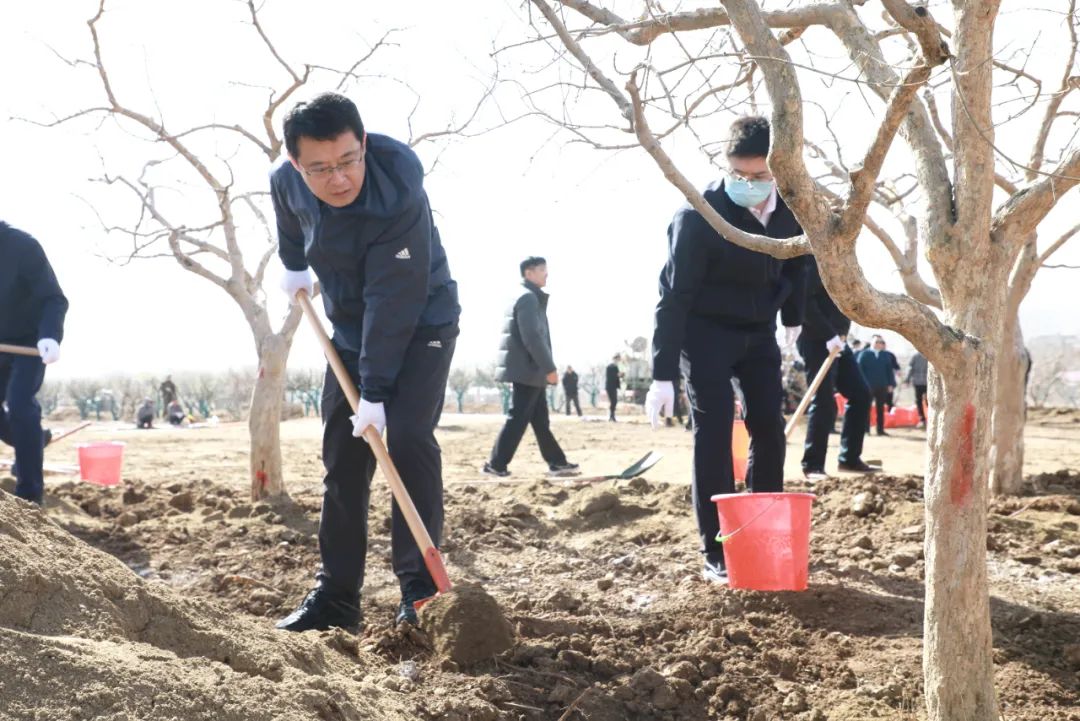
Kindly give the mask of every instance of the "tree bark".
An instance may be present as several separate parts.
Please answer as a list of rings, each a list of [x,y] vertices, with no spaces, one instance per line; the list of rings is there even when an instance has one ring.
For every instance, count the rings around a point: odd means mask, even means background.
[[[259,366],[249,414],[251,498],[255,501],[269,497],[286,495],[282,466],[282,457],[280,447],[280,425],[286,377],[286,365],[292,339],[281,333],[265,335],[258,343]]]
[[[1030,361],[1025,348],[1018,317],[1009,314],[998,355],[997,379],[993,412],[993,445],[990,456],[991,464],[989,481],[990,493],[994,495],[1017,495],[1022,491],[1024,454],[1024,430],[1026,423],[1026,381]]]

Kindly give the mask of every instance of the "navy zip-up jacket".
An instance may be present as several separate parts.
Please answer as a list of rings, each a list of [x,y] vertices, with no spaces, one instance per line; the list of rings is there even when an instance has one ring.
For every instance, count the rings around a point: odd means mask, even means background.
[[[391,398],[407,347],[414,338],[445,339],[456,335],[460,310],[456,288],[423,185],[423,167],[410,147],[386,136],[367,133],[365,178],[359,197],[347,207],[335,208],[318,200],[307,187],[299,172],[286,160],[271,171],[271,194],[277,221],[280,259],[288,270],[312,269],[320,281],[326,314],[333,326],[335,343],[358,354],[362,398],[379,403]]]
[[[816,261],[812,256],[806,256],[806,291],[807,297],[804,323],[801,336],[807,340],[826,341],[836,336],[846,336],[850,330],[851,322],[836,305],[824,287]]]
[[[0,343],[34,347],[40,339],[50,338],[59,342],[63,340],[63,323],[68,307],[68,302],[59,285],[52,268],[40,244],[31,236],[0,221]]]
[[[696,210],[686,203],[676,214],[668,229],[669,258],[660,276],[660,300],[657,306],[653,342],[653,376],[655,380],[675,381],[679,376],[679,361],[684,342],[688,318],[692,315],[704,317],[727,326],[752,330],[774,327],[776,313],[780,311],[783,325],[789,327],[803,324],[806,300],[805,287],[806,277],[803,257],[782,260],[737,246],[719,235]],[[781,197],[765,228],[747,209],[733,203],[724,191],[722,180],[709,185],[704,192],[705,199],[730,223],[738,229],[775,238],[787,238],[802,234],[802,229]]]

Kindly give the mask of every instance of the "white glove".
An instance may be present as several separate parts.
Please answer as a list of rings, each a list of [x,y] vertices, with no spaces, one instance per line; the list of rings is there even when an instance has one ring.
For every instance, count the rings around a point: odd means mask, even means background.
[[[385,408],[383,402],[373,403],[361,398],[357,413],[349,418],[353,423],[353,437],[363,438],[363,432],[372,425],[381,437],[386,424]]]
[[[673,415],[675,399],[673,381],[667,381],[653,380],[645,400],[645,410],[653,430],[660,427],[662,414],[668,417]]]
[[[281,280],[281,288],[288,295],[291,305],[296,305],[296,293],[301,289],[305,289],[309,297],[313,297],[314,293],[314,279],[309,269],[297,271],[286,269]]]
[[[57,362],[60,357],[60,347],[57,341],[51,338],[44,338],[38,341],[37,346],[42,363],[47,365]]]
[[[785,327],[785,348],[790,348],[794,346],[801,333],[802,327],[801,326]]]
[[[834,352],[838,353],[844,349],[844,341],[839,336],[835,336],[827,341],[826,342],[826,347],[830,354]]]

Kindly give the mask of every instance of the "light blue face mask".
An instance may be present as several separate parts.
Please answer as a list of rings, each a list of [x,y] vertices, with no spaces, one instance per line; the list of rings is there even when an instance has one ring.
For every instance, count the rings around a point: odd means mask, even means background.
[[[758,205],[768,199],[774,188],[774,181],[751,181],[729,175],[724,181],[724,188],[727,195],[735,204],[745,208],[750,208]]]

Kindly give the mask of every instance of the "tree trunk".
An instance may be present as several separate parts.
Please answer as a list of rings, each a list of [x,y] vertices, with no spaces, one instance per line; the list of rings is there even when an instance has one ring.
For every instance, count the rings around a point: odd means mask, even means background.
[[[259,367],[249,413],[251,497],[253,501],[286,494],[283,478],[280,444],[280,426],[286,377],[286,364],[291,342],[280,333],[265,336],[259,343]]]
[[[998,356],[997,380],[993,410],[993,446],[990,456],[991,462],[989,486],[992,495],[1018,495],[1022,490],[1024,451],[1024,429],[1026,422],[1026,380],[1029,363],[1018,318],[1011,313],[1006,324]]]
[[[994,394],[992,359],[980,349],[945,368],[930,372],[929,454],[925,485],[925,521],[926,592],[924,616],[924,672],[928,717],[932,721],[998,721],[993,681],[992,642],[986,562],[986,509],[990,415]]]

